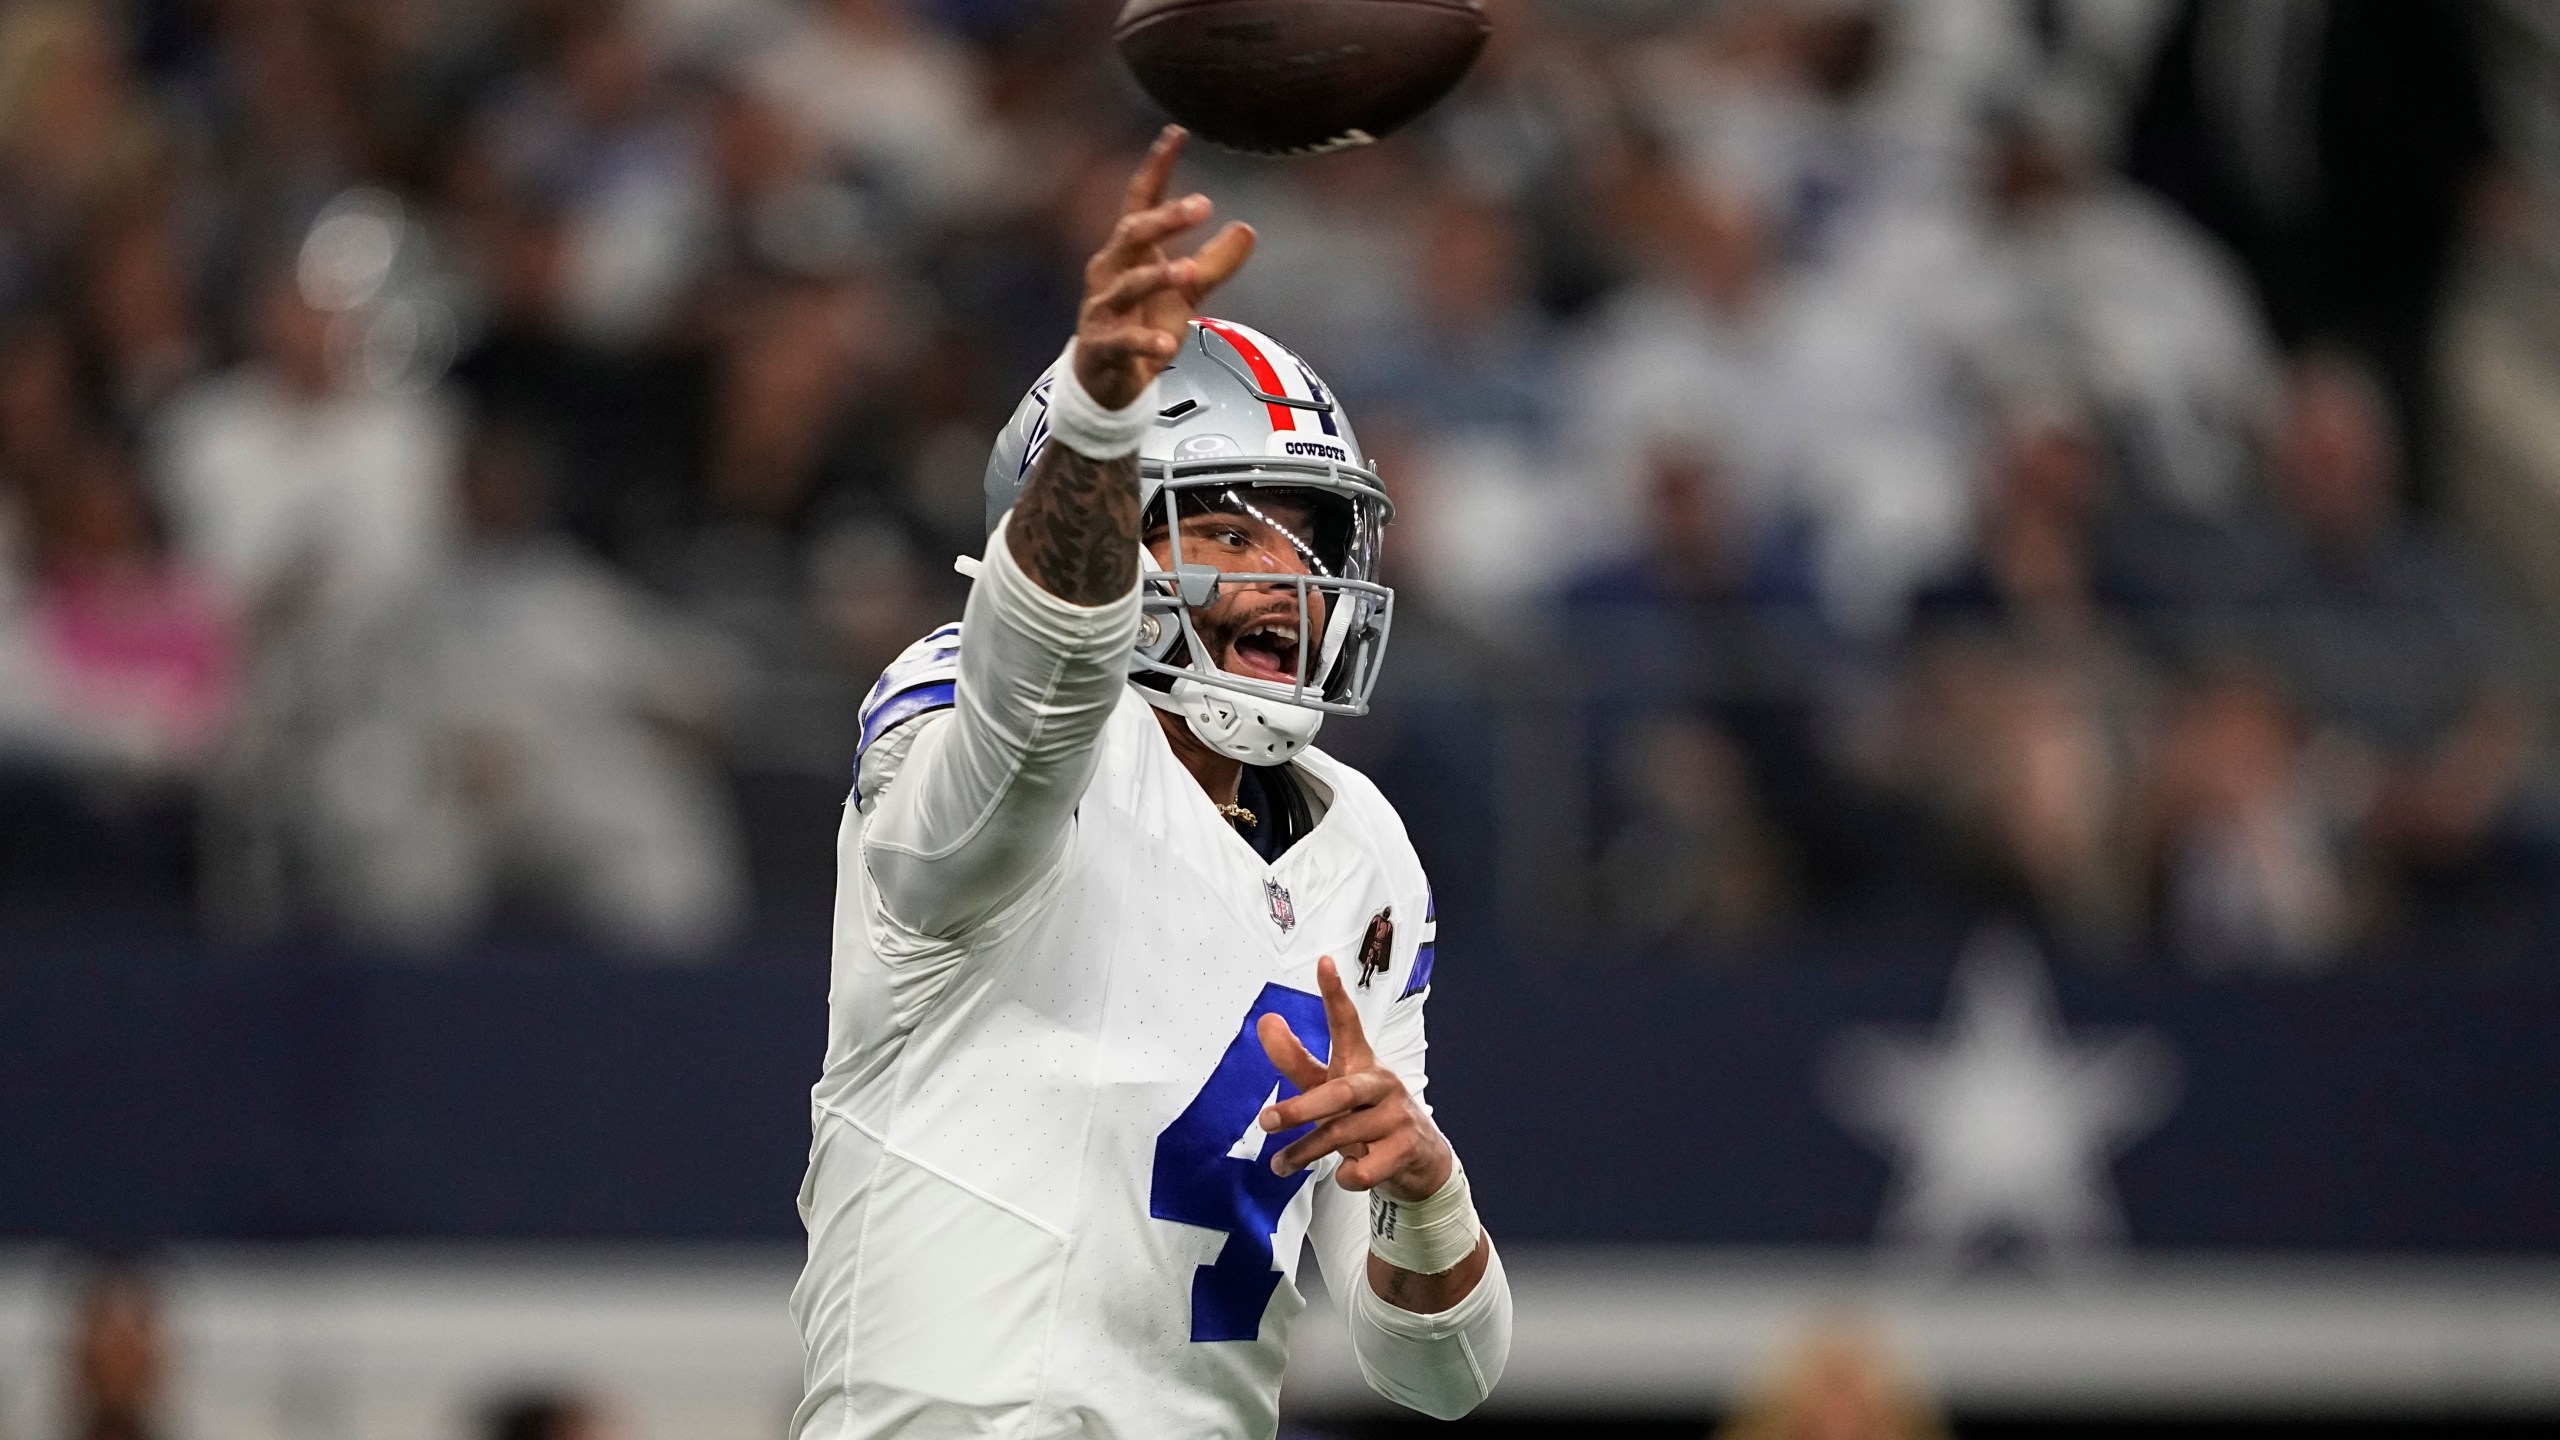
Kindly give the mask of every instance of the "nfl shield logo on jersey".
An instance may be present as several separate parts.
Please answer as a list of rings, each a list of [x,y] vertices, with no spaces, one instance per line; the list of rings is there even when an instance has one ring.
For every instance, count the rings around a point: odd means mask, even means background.
[[[1291,932],[1296,924],[1293,901],[1289,891],[1275,879],[1267,877],[1264,883],[1271,919],[1284,934]]]

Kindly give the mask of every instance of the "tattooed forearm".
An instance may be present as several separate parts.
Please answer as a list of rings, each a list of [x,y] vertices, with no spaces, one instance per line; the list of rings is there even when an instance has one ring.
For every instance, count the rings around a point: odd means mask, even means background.
[[[1008,527],[1009,546],[1016,561],[1045,590],[1076,605],[1099,605],[1126,595],[1135,580],[1139,534],[1138,460],[1134,455],[1110,461],[1095,460],[1053,440],[1034,465]]]
[[[1451,1309],[1473,1291],[1487,1272],[1490,1258],[1490,1244],[1480,1240],[1474,1252],[1450,1271],[1439,1274],[1420,1274],[1391,1265],[1373,1253],[1366,1257],[1366,1275],[1375,1294],[1397,1308],[1416,1313],[1432,1314]]]

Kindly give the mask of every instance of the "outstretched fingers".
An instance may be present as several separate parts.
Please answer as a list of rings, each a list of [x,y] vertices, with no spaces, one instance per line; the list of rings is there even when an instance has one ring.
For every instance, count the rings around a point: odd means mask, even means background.
[[[1179,125],[1167,125],[1161,129],[1139,169],[1134,172],[1127,188],[1124,211],[1133,212],[1148,209],[1161,203],[1168,179],[1187,139],[1187,131]]]
[[[1187,289],[1188,296],[1195,303],[1230,279],[1248,260],[1256,247],[1257,235],[1253,228],[1239,220],[1227,224],[1192,257],[1195,267],[1194,277]]]
[[[1266,1014],[1257,1023],[1257,1035],[1267,1056],[1286,1079],[1303,1092],[1317,1090],[1327,1083],[1327,1072],[1323,1063],[1315,1059],[1282,1017],[1276,1014]]]
[[[1336,1076],[1313,1086],[1302,1086],[1303,1093],[1265,1107],[1259,1122],[1268,1133],[1376,1105],[1393,1095],[1401,1084],[1391,1073],[1380,1070],[1365,1070]]]
[[[1146,209],[1123,214],[1094,262],[1094,270],[1087,275],[1090,284],[1123,270],[1161,260],[1163,242],[1207,220],[1215,208],[1207,196],[1196,193]]]
[[[1088,310],[1097,313],[1112,313],[1130,311],[1155,294],[1170,291],[1188,294],[1197,281],[1199,267],[1195,259],[1179,259],[1142,265],[1121,273],[1105,288],[1087,301]]]
[[[1348,1158],[1362,1157],[1371,1147],[1396,1135],[1405,1126],[1402,1118],[1375,1108],[1360,1108],[1328,1121],[1275,1154],[1270,1162],[1275,1173],[1288,1176],[1332,1153],[1341,1152]]]

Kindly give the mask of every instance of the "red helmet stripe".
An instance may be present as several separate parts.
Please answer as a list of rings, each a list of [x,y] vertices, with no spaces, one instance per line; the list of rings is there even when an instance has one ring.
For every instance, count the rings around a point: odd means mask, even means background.
[[[1244,360],[1265,395],[1284,395],[1288,393],[1277,370],[1259,347],[1237,327],[1227,322],[1203,317],[1199,323],[1228,341]],[[1273,429],[1294,431],[1296,427],[1294,407],[1265,402]]]

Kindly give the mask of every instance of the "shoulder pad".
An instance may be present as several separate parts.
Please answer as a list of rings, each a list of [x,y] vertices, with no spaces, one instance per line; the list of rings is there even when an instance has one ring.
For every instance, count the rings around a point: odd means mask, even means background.
[[[956,683],[959,671],[960,626],[955,623],[940,628],[909,647],[887,668],[866,696],[860,710],[860,729],[856,765],[858,780],[862,757],[884,736],[904,723],[931,712],[951,707],[956,702]]]

